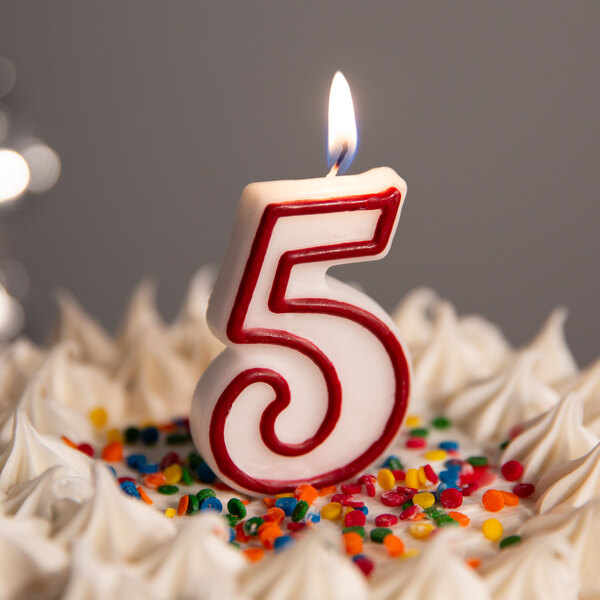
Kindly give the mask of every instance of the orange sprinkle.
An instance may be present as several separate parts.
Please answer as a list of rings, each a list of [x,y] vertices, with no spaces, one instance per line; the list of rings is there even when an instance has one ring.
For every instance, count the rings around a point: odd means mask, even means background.
[[[160,431],[165,432],[171,432],[176,430],[177,426],[173,423],[164,423],[166,424],[162,424],[157,427]]]
[[[65,436],[61,436],[62,441],[68,446],[74,449],[78,449],[77,445],[68,438]]]
[[[400,538],[395,535],[391,534],[384,537],[383,543],[387,551],[392,557],[396,557],[402,555],[404,552],[404,544]]]
[[[413,521],[419,521],[425,518],[425,513],[423,512],[418,512],[410,519]]]
[[[242,504],[247,505],[249,504],[249,500],[245,499],[243,499],[241,500]]]
[[[337,487],[333,485],[331,486],[327,486],[322,488],[318,490],[318,495],[322,497],[323,496],[325,496],[336,493],[337,489]]]
[[[294,494],[297,500],[302,500],[306,501],[311,506],[319,496],[317,489],[310,485],[306,484],[300,484],[296,489]]]
[[[102,452],[102,457],[105,461],[110,462],[120,462],[123,458],[123,447],[122,443],[118,441],[108,443],[103,449]]]
[[[474,557],[466,560],[466,564],[474,569],[478,569],[481,564],[481,560],[478,558]]]
[[[275,506],[276,499],[271,497],[263,497],[263,501],[267,508],[270,508]]]
[[[501,491],[502,497],[503,495],[504,504],[507,506],[515,506],[519,504],[519,498],[516,494],[506,491]]]
[[[144,485],[151,488],[157,488],[165,483],[166,479],[164,473],[160,472],[149,474],[144,477],[143,480]]]
[[[258,562],[263,559],[264,555],[264,548],[248,548],[242,551],[242,552],[249,561],[253,563]]]
[[[361,553],[363,548],[363,543],[361,535],[355,532],[350,531],[343,534],[342,537],[346,552],[349,556],[353,556]]]
[[[274,506],[274,507],[268,509],[267,514],[272,517],[274,523],[280,523],[284,520],[285,516],[285,514],[284,510],[278,507]]]
[[[505,501],[502,492],[494,489],[490,489],[483,494],[482,501],[483,505],[485,509],[491,512],[497,512],[501,511],[504,507]]]
[[[137,486],[138,493],[139,493],[142,500],[146,503],[150,505],[154,504],[153,503],[152,499],[148,496],[144,489],[140,486]]]
[[[448,514],[449,516],[459,523],[460,527],[464,527],[468,526],[470,522],[470,518],[466,515],[463,513],[456,511],[450,511]]]
[[[178,504],[177,511],[177,515],[180,516],[186,514],[188,508],[189,502],[189,495],[185,495],[181,496],[181,497]]]
[[[265,548],[271,550],[273,546],[275,539],[281,536],[282,532],[279,525],[273,522],[266,522],[259,526],[258,532],[258,536],[260,541]]]

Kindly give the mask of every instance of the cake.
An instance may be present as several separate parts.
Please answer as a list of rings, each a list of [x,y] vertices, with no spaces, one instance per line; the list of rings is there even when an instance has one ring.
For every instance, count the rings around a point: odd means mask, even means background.
[[[50,342],[45,349],[21,338],[3,350],[0,361],[0,598],[135,599],[393,599],[468,598],[473,600],[600,598],[600,579],[595,572],[600,546],[600,361],[580,372],[564,340],[565,310],[556,309],[528,346],[514,349],[496,326],[480,316],[459,316],[452,305],[427,288],[413,291],[392,314],[414,358],[413,391],[405,423],[389,454],[359,478],[328,489],[316,489],[308,483],[281,497],[246,497],[220,483],[192,446],[187,419],[194,388],[205,367],[223,348],[208,330],[204,315],[213,280],[210,271],[202,270],[194,277],[180,313],[170,325],[164,322],[155,305],[155,285],[144,281],[135,292],[117,336],[110,336],[66,291],[58,294],[59,318]]]

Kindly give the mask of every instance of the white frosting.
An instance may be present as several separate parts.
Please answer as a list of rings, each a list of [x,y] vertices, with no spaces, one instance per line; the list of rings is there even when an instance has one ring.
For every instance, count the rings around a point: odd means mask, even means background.
[[[591,450],[599,441],[597,437],[583,425],[583,402],[581,397],[574,393],[560,400],[553,408],[530,422],[525,428],[507,447],[502,456],[501,462],[516,460],[522,463],[524,467],[522,481],[537,484],[541,477],[552,468],[564,462],[578,458]]]
[[[594,449],[584,456],[558,466],[546,473],[541,479],[538,485],[538,492],[541,492],[537,505],[539,513],[545,513],[558,506],[564,506],[579,507],[592,499],[600,497],[600,443]]]
[[[546,514],[534,518],[528,521],[520,528],[519,533],[525,539],[534,539],[547,534],[566,540],[570,543],[573,561],[580,578],[582,586],[581,600],[595,600],[600,597],[600,579],[598,575],[598,564],[600,564],[600,499],[595,499],[577,509],[560,507]]]
[[[60,440],[40,433],[35,430],[28,418],[27,414],[22,411],[17,411],[15,418],[12,439],[0,457],[0,491],[8,492],[15,486],[32,480],[51,467],[59,465],[64,466],[69,473],[89,479],[92,460],[80,451],[73,449]]]
[[[45,521],[38,519],[15,519],[6,517],[0,514],[0,598],[4,600],[15,599],[39,600],[59,597],[63,585],[68,558],[62,547],[47,538],[49,527]]]
[[[487,600],[491,598],[485,584],[476,572],[454,553],[452,541],[455,537],[454,532],[440,531],[426,544],[422,552],[416,557],[393,562],[389,562],[376,571],[372,581],[372,600],[419,600],[443,598],[449,600],[461,600],[467,597],[471,600]]]
[[[578,370],[576,362],[566,342],[564,332],[564,326],[567,316],[567,311],[563,308],[556,308],[549,316],[534,340],[527,347],[540,353],[541,358],[536,367],[536,373],[539,378],[551,385],[559,385],[575,374]]]
[[[202,598],[217,600],[231,598],[241,599],[241,593],[237,586],[238,575],[247,564],[242,554],[228,543],[228,535],[223,517],[207,513],[201,513],[188,519],[175,538],[156,548],[143,562],[140,569],[156,597],[162,600],[170,600]]]
[[[109,335],[81,306],[69,292],[62,290],[56,294],[59,310],[59,319],[53,335],[52,344],[64,341],[75,342],[82,352],[82,359],[87,362],[102,366],[109,369],[114,367],[118,360],[118,352],[115,342]]]
[[[369,596],[364,577],[357,567],[345,556],[339,552],[339,531],[330,530],[325,522],[314,531],[308,532],[299,538],[292,548],[264,559],[258,564],[250,565],[242,577],[242,592],[252,599],[269,600],[361,600]]]
[[[576,566],[569,543],[560,536],[548,534],[534,537],[523,541],[515,547],[505,549],[489,562],[480,568],[480,572],[488,587],[494,600],[513,600],[522,598],[529,600],[577,600],[580,586],[576,572]]]
[[[564,394],[575,391],[583,397],[584,405],[584,424],[597,435],[600,436],[600,358],[583,371],[579,373],[563,384],[560,391]]]
[[[94,466],[93,482],[94,486],[94,495],[80,507],[74,515],[70,515],[63,523],[57,523],[55,538],[69,545],[77,540],[86,544],[99,559],[108,561],[123,560],[135,561],[147,556],[157,545],[163,543],[174,535],[175,531],[173,523],[146,504],[123,493],[111,472],[100,462]]]
[[[537,377],[536,370],[539,357],[535,351],[523,351],[515,356],[511,365],[502,373],[489,379],[472,384],[454,396],[447,405],[446,414],[468,432],[477,443],[500,442],[507,438],[512,427],[522,422],[527,421],[552,408],[561,398],[556,391]]]
[[[433,330],[433,320],[435,313],[435,308],[439,300],[437,293],[429,288],[417,288],[406,295],[393,311],[392,316],[399,330],[411,353],[415,353],[431,338]]]
[[[499,330],[493,325],[481,317],[469,316],[459,319],[453,306],[441,300],[435,307],[435,315],[429,340],[416,351],[413,357],[413,375],[412,386],[413,402],[422,403],[428,399],[436,407],[443,405],[446,399],[471,382],[489,377],[499,372],[506,364],[510,355],[510,348]]]
[[[20,518],[37,517],[48,519],[53,521],[66,512],[71,513],[78,506],[91,497],[93,490],[88,480],[78,476],[74,476],[63,466],[54,466],[41,473],[38,477],[15,486],[9,491],[1,505],[6,514]]]
[[[44,358],[44,352],[27,339],[18,339],[5,350],[0,356],[0,413],[11,410],[23,391],[30,378],[41,365]]]

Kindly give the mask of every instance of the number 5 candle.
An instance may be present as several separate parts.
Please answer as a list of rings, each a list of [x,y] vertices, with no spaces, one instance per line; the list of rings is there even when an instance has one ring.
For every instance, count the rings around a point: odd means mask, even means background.
[[[293,490],[300,482],[323,486],[346,480],[362,472],[385,452],[396,436],[405,415],[410,389],[410,360],[390,317],[368,296],[326,274],[333,265],[380,259],[388,253],[406,193],[406,183],[390,168],[378,168],[359,175],[335,176],[338,169],[350,161],[357,141],[350,91],[340,72],[332,84],[329,114],[329,147],[335,163],[328,177],[308,180],[252,183],[242,193],[229,246],[209,303],[207,318],[211,330],[228,348],[209,365],[195,392],[190,419],[193,440],[206,462],[228,485],[251,494],[271,494]],[[340,129],[340,115],[348,117]]]

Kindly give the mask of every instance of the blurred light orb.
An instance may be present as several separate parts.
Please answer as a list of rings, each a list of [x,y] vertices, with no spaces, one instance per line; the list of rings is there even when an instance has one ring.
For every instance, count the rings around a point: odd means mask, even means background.
[[[8,132],[10,125],[10,119],[8,113],[4,107],[0,104],[0,144],[6,136]]]
[[[22,154],[29,167],[30,175],[28,189],[33,192],[38,193],[46,192],[55,185],[60,176],[61,170],[61,161],[59,156],[52,148],[41,142],[36,142],[26,147],[22,150]]]
[[[0,286],[0,340],[5,341],[9,340],[16,336],[23,328],[25,320],[25,316],[24,311],[20,303],[6,292],[4,288]]]
[[[0,56],[0,98],[7,95],[13,88],[16,82],[17,76],[17,69],[13,62],[6,58]]]
[[[5,148],[0,148],[0,203],[8,202],[17,198],[25,191],[29,183],[30,177],[30,172],[28,164],[21,154],[15,151]]]

